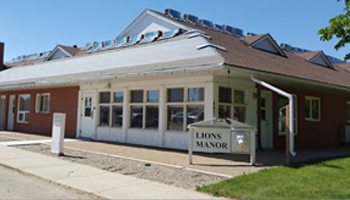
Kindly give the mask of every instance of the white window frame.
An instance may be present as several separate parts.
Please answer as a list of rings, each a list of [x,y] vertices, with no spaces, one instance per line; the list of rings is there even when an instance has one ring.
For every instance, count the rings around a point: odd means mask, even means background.
[[[230,107],[230,113],[231,119],[234,119],[234,108],[237,107],[244,107],[245,109],[245,116],[244,123],[246,123],[247,117],[247,104],[245,103],[246,101],[246,93],[245,89],[239,88],[228,87],[226,86],[220,85],[217,87],[218,101],[218,108],[217,106],[218,111],[217,113],[219,118],[219,110],[220,106],[226,106]],[[220,87],[223,88],[230,88],[231,90],[231,103],[221,102],[220,101]],[[243,104],[239,103],[235,103],[235,98],[234,100],[236,90],[239,91],[243,91],[244,93],[244,102]]]
[[[98,120],[98,127],[107,127],[121,129],[124,125],[123,123],[122,126],[118,127],[113,127],[112,124],[113,110],[113,106],[117,106],[122,107],[124,114],[124,109],[123,104],[124,100],[125,92],[121,90],[115,90],[111,91],[99,91],[98,94],[98,103],[99,101],[98,107],[99,111]],[[100,123],[101,108],[102,106],[107,107],[109,107],[109,119],[108,126],[101,126]],[[110,93],[110,98],[109,103],[100,103],[100,93]],[[121,102],[114,102],[113,100],[115,91],[116,92],[122,92],[123,94],[123,101]]]
[[[203,86],[187,86],[183,87],[179,86],[180,87],[173,86],[175,87],[167,87],[166,90],[165,103],[166,101],[166,112],[168,112],[168,107],[171,106],[178,106],[183,108],[183,129],[181,130],[172,130],[168,129],[168,124],[171,119],[166,119],[166,131],[183,132],[187,131],[187,116],[186,118],[188,112],[187,111],[187,107],[190,106],[203,106],[204,110],[202,111],[205,111],[205,98],[206,88]],[[183,102],[168,102],[168,90],[171,89],[183,89],[184,91],[184,98]],[[204,97],[203,101],[189,101],[188,98],[188,90],[191,88],[203,88],[204,90]],[[168,113],[165,115],[168,116]]]
[[[318,97],[309,96],[305,96],[305,106],[306,108],[306,101],[307,99],[310,100],[310,116],[308,119],[306,116],[306,112],[307,112],[305,108],[305,119],[307,121],[321,121],[321,99]],[[312,119],[312,100],[318,100],[319,102],[318,112],[319,114],[318,119]]]
[[[294,133],[292,134],[297,135],[298,131],[298,117],[296,116],[298,116],[297,112],[298,114],[298,110],[297,107],[298,109],[297,105],[298,107],[297,100],[297,96],[296,94],[292,94],[295,104],[293,107],[295,111],[295,116],[293,113],[293,123],[295,124],[295,128],[293,128]],[[284,135],[287,133],[284,131],[285,132],[279,131],[279,127],[278,130],[278,135]],[[280,123],[280,120],[278,116],[278,123]],[[279,115],[280,114],[276,115],[279,116]]]
[[[50,93],[38,93],[40,94],[36,94],[36,110],[35,108],[36,113],[50,113],[50,103],[51,99],[50,97]],[[41,97],[43,97],[44,96],[49,96],[49,103],[48,101],[49,107],[48,105],[49,110],[47,111],[41,111],[40,108],[41,101]]]
[[[31,97],[31,95],[29,94],[22,94],[18,95],[18,102],[17,117],[17,123],[20,123],[29,124],[29,117],[27,122],[26,120],[25,122],[25,115],[26,113],[30,114],[30,103],[29,106],[29,110],[27,111],[22,111],[18,110],[20,109],[20,106],[21,96],[29,96],[30,99]],[[19,119],[19,115],[22,114],[23,114],[23,119],[21,122]]]
[[[129,113],[130,113],[128,117],[129,123],[129,127],[127,128],[133,129],[152,130],[158,130],[160,125],[160,121],[159,117],[160,111],[160,98],[162,98],[160,95],[161,95],[160,88],[149,88],[145,89],[131,89],[128,91],[130,96],[129,107],[128,105]],[[157,106],[158,108],[158,127],[147,128],[146,125],[146,107],[149,106]],[[131,116],[130,117],[131,111],[131,107],[134,106],[138,106],[142,107],[142,128],[136,127],[131,127],[132,123]],[[132,103],[131,100],[131,92],[133,92],[134,91],[143,91],[143,100],[142,102]],[[159,98],[158,102],[147,102],[148,95],[148,91],[154,91],[152,90],[157,90],[159,91]]]

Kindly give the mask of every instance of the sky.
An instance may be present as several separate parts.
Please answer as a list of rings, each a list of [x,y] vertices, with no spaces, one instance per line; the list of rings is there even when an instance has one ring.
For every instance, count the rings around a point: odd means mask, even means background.
[[[322,50],[327,54],[342,59],[349,50],[348,46],[336,51],[333,46],[339,41],[335,38],[329,42],[320,42],[320,37],[317,33],[319,29],[326,27],[330,18],[342,13],[344,6],[344,1],[328,0],[210,0],[115,0],[60,0],[56,1],[46,0],[0,0],[0,42],[5,43],[5,61],[9,61],[18,56],[52,50],[58,44],[69,46],[75,45],[84,46],[86,42],[114,39],[125,29],[146,9],[150,9],[163,13],[165,9],[169,8],[179,11],[183,14],[191,14],[203,19],[209,20],[217,24],[224,24],[243,29],[244,33],[250,32],[258,34],[270,33],[277,43],[285,43],[298,47],[314,51]]]

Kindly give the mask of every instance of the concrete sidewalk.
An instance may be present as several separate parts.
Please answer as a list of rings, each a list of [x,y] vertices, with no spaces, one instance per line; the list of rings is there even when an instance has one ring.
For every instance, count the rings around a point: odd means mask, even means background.
[[[140,179],[135,177],[122,175],[75,163],[66,161],[56,158],[21,150],[16,148],[8,147],[0,145],[0,164],[8,167],[13,168],[32,175],[66,186],[103,197],[109,199],[211,199],[215,198],[209,195],[164,184],[147,180]]]

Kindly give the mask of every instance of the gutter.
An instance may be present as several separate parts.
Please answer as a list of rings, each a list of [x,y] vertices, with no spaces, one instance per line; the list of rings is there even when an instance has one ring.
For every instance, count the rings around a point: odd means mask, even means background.
[[[288,98],[289,100],[289,125],[290,123],[289,129],[290,145],[289,151],[290,153],[293,157],[296,156],[296,152],[294,150],[294,144],[293,125],[293,96],[290,94],[271,85],[265,82],[255,78],[253,77],[255,76],[251,75],[251,80],[275,92]]]

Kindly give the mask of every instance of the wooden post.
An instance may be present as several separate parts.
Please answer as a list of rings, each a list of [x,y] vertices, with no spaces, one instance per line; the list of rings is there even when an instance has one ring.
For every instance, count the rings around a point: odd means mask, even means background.
[[[286,164],[289,164],[290,162],[290,151],[289,153],[290,149],[290,131],[289,133],[290,122],[289,117],[290,119],[289,110],[289,105],[287,105],[285,109],[286,109],[286,119],[285,117],[286,121],[285,124],[287,125],[285,126],[286,132]]]

